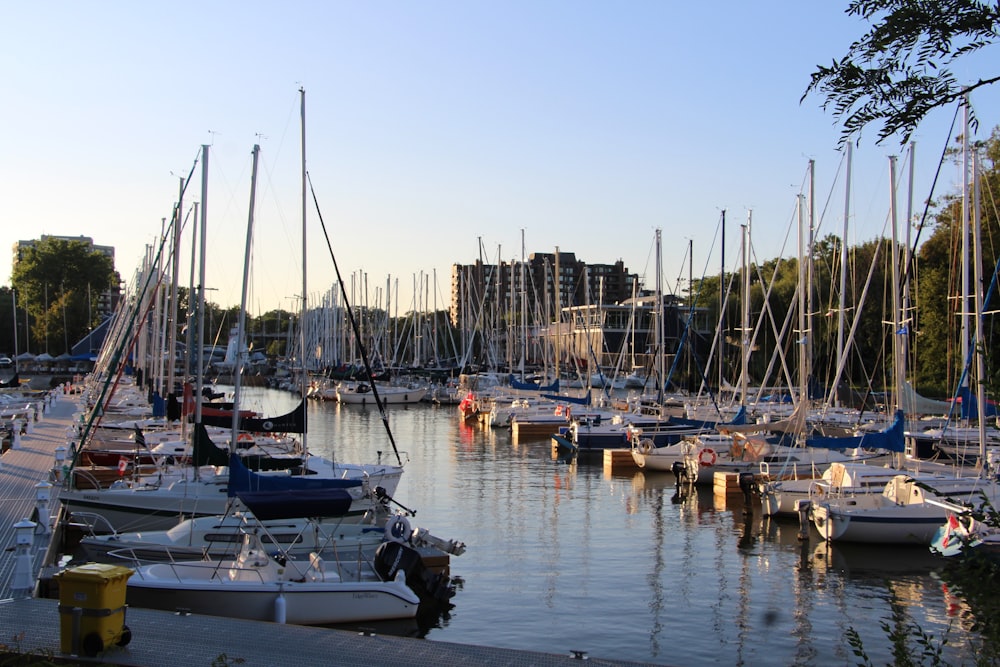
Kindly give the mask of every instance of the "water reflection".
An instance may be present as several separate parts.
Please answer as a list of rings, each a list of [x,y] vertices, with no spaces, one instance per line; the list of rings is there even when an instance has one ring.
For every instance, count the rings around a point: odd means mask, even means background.
[[[554,457],[548,438],[512,439],[510,433],[459,420],[453,407],[392,407],[387,415],[406,468],[396,497],[418,511],[414,522],[443,537],[466,541],[469,551],[451,561],[452,574],[465,580],[449,611],[388,628],[372,623],[379,631],[443,641],[529,649],[557,653],[585,649],[590,657],[674,664],[848,664],[856,660],[843,634],[850,627],[858,630],[872,663],[892,663],[891,647],[880,626],[898,600],[908,617],[928,632],[941,638],[964,605],[935,575],[941,565],[925,550],[893,550],[824,543],[812,532],[800,540],[798,521],[773,520],[747,508],[741,494],[716,495],[711,488],[678,486],[672,474],[604,466],[601,457],[574,459]],[[377,411],[325,404],[309,405],[311,448],[334,452],[343,460],[370,461],[380,452],[393,456]],[[951,641],[945,656],[952,663],[969,662],[961,641]]]

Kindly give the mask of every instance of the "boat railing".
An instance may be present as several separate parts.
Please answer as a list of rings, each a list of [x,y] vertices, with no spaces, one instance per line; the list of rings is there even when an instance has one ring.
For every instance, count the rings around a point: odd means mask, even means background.
[[[126,547],[108,552],[109,557],[128,562],[139,579],[146,579],[153,576],[142,566],[159,565],[168,568],[178,582],[187,579],[192,571],[200,571],[211,573],[203,579],[214,581],[244,581],[255,578],[264,583],[264,567],[252,565],[241,565],[238,560],[210,558],[203,552],[202,560],[193,560],[189,552],[178,554],[171,551],[169,545],[157,545],[153,548],[163,557],[152,557],[139,553],[136,547]],[[261,554],[264,559],[271,560],[266,554]],[[225,572],[225,577],[219,574]],[[158,573],[165,571],[161,568]],[[267,561],[260,564],[266,565]],[[243,575],[253,573],[248,576]]]
[[[86,537],[96,537],[99,535],[117,535],[117,531],[107,518],[100,514],[88,512],[79,512],[75,511],[70,514],[69,519],[68,526],[74,528],[86,531]]]

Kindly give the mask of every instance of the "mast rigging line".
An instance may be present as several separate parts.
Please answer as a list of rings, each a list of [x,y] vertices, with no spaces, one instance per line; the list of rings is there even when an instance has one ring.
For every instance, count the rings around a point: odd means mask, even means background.
[[[379,395],[365,345],[362,340],[359,327],[350,304],[344,283],[342,279],[325,223],[318,202],[309,173],[307,171],[306,176],[311,194],[323,234],[335,271],[348,318],[350,322],[368,376],[375,401],[398,464],[403,465],[391,430],[383,403]]]

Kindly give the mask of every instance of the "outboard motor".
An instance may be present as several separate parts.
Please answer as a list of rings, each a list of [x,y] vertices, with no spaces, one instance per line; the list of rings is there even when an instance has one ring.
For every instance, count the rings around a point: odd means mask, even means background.
[[[671,502],[676,504],[682,501],[686,494],[681,490],[687,488],[686,482],[687,472],[685,465],[683,461],[674,461],[671,467],[671,471],[675,477],[675,493],[671,498]]]
[[[752,473],[747,473],[739,473],[738,480],[739,487],[743,494],[745,503],[744,510],[744,514],[752,514],[752,504],[754,500],[754,495],[756,487],[755,475]]]
[[[430,571],[426,566],[419,551],[408,544],[412,532],[408,521],[404,516],[396,515],[387,521],[385,532],[386,540],[376,548],[374,560],[374,570],[384,580],[389,581],[395,578],[400,571],[404,573],[407,586],[423,601],[447,602],[454,594],[454,590],[447,575]]]

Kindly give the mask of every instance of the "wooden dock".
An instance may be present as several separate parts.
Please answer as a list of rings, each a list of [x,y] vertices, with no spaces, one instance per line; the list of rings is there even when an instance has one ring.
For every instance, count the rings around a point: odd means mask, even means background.
[[[40,488],[38,484],[52,484],[51,472],[55,465],[56,448],[67,446],[82,408],[82,396],[58,393],[54,390],[47,400],[44,393],[32,400],[31,421],[23,427],[26,432],[12,438],[20,445],[14,445],[0,457],[0,544],[5,550],[0,558],[0,599],[11,598],[15,558],[11,557],[15,541],[15,524],[24,519],[38,522],[37,505],[38,492],[47,490],[50,498],[47,504],[47,514],[54,516],[58,507],[58,485]],[[51,531],[40,525],[35,528],[31,555],[36,573],[41,565],[48,545]]]

